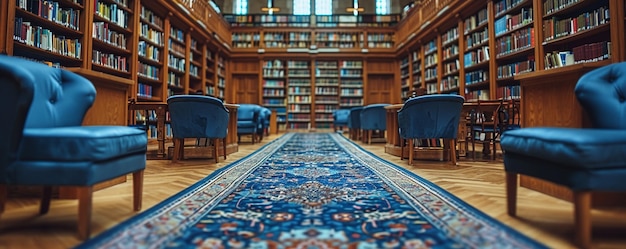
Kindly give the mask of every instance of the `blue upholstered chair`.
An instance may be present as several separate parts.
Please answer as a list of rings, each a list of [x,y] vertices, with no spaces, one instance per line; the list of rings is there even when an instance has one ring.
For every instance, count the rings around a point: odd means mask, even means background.
[[[266,107],[260,106],[260,115],[259,113],[260,120],[259,124],[260,128],[258,132],[259,136],[259,141],[263,141],[262,140],[265,135],[269,135],[269,131],[270,121],[272,111]]]
[[[241,142],[241,135],[250,135],[252,143],[253,145],[256,141],[258,131],[261,127],[260,122],[260,106],[255,104],[240,104],[237,111],[237,128],[238,142]]]
[[[359,140],[361,136],[361,127],[360,114],[363,108],[364,107],[354,107],[350,109],[350,112],[348,122],[348,126],[351,140]]]
[[[381,132],[384,139],[384,134],[386,130],[386,109],[383,108],[390,104],[369,104],[371,105],[364,106],[360,113],[360,121],[361,129],[363,132],[363,136],[362,141],[371,144],[372,136],[374,131]]]
[[[217,163],[219,161],[218,144],[221,139],[224,159],[226,159],[226,139],[229,117],[229,112],[220,99],[208,96],[196,95],[174,95],[167,99],[169,113],[172,130],[172,134],[174,146],[174,151],[172,159],[173,162],[184,158],[184,142],[185,138],[207,138],[211,139],[213,146],[213,157]]]
[[[144,130],[123,126],[81,126],[84,116],[95,100],[96,92],[91,82],[81,76],[63,69],[49,67],[43,64],[29,61],[15,57],[0,55],[0,83],[2,87],[0,98],[3,108],[0,135],[0,213],[4,210],[8,185],[20,185],[43,186],[43,193],[39,213],[44,214],[48,212],[53,186],[67,186],[76,188],[78,203],[78,234],[81,239],[87,239],[90,233],[93,185],[133,173],[133,208],[136,212],[141,209],[143,174],[146,164],[147,137]]]
[[[458,133],[459,122],[464,101],[463,97],[458,95],[440,94],[436,95],[427,95],[411,98],[406,101],[403,106],[398,112],[398,118],[399,134],[402,139],[407,139],[408,143],[409,157],[408,164],[412,165],[414,156],[414,139],[443,139],[448,140],[450,161],[456,166],[456,148],[455,143]],[[404,156],[404,150],[402,147],[402,159]],[[404,146],[404,140],[400,143]]]
[[[337,129],[347,127],[350,114],[351,110],[349,109],[340,109],[333,111],[333,125],[334,131],[337,131]]]
[[[501,145],[504,150],[504,166],[506,173],[506,186],[508,215],[516,216],[516,199],[518,180],[518,174],[534,177],[572,189],[576,230],[575,237],[580,247],[587,248],[591,247],[591,211],[593,191],[625,192],[626,186],[626,62],[608,65],[591,71],[582,76],[575,87],[575,95],[591,121],[592,128],[537,127],[523,128],[505,132],[502,137]]]

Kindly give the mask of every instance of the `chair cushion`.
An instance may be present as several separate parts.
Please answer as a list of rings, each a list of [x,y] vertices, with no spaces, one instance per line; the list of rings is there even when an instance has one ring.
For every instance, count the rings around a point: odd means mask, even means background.
[[[524,155],[556,163],[566,167],[585,169],[612,168],[617,168],[626,167],[626,132],[619,130],[595,129],[564,128],[552,127],[532,127],[508,131],[502,135],[501,145],[505,153],[512,153]]]
[[[102,161],[140,152],[145,152],[147,149],[147,138],[145,131],[135,128],[123,126],[78,126],[74,127],[40,128],[25,128],[20,155],[20,160],[29,161],[66,161],[70,162],[85,161]]]

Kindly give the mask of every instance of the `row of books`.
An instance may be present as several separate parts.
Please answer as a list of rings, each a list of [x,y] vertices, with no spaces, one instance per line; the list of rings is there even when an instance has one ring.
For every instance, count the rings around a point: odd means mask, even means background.
[[[17,8],[18,7],[43,18],[56,23],[67,27],[76,30],[78,30],[80,26],[80,9],[62,8],[59,3],[55,1],[39,0],[19,0],[16,2]]]
[[[609,8],[604,6],[590,12],[582,13],[576,17],[561,19],[554,17],[550,19],[543,20],[544,34],[545,41],[550,41],[550,40],[588,30],[609,22]]]
[[[81,50],[82,46],[79,39],[74,39],[61,35],[56,34],[46,28],[32,24],[23,20],[22,18],[16,17],[15,19],[14,40],[24,44],[42,49],[48,51],[66,56],[79,59],[81,58]]]

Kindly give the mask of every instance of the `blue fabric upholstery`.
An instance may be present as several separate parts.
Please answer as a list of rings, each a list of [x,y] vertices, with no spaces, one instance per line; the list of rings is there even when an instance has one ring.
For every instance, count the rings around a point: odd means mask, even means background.
[[[579,102],[588,115],[592,124],[592,128],[534,127],[507,131],[502,136],[501,145],[504,151],[504,163],[507,174],[507,189],[508,211],[510,215],[515,215],[517,174],[521,174],[531,176],[565,186],[574,192],[576,227],[576,237],[580,247],[591,247],[591,191],[626,191],[626,111],[626,62],[608,65],[591,71],[581,77],[575,87],[575,93]]]
[[[358,140],[360,136],[361,131],[361,127],[360,114],[363,108],[362,106],[358,107],[354,107],[350,109],[350,112],[348,122],[348,126],[350,133],[350,138],[354,140]]]
[[[1,101],[9,111],[3,114],[3,121],[12,125],[3,124],[2,135],[2,142],[7,141],[9,146],[2,145],[2,163],[0,167],[0,200],[5,200],[7,184],[18,185],[44,185],[44,195],[39,212],[44,215],[48,210],[52,186],[76,186],[79,197],[79,235],[83,240],[89,236],[92,185],[133,173],[134,198],[134,210],[141,209],[141,192],[143,181],[143,173],[146,163],[147,137],[144,130],[123,126],[81,126],[84,116],[95,100],[96,92],[91,82],[83,77],[63,69],[49,67],[43,64],[29,61],[15,57],[0,55],[0,72],[3,88]],[[24,110],[28,95],[32,96],[27,113]],[[0,203],[0,211],[3,210],[4,203]],[[7,138],[7,132],[13,133]],[[16,151],[15,143],[19,144]]]
[[[371,138],[374,131],[382,132],[384,137],[384,131],[386,131],[386,109],[383,108],[390,104],[369,104],[371,105],[364,106],[360,113],[360,123],[361,129],[364,133],[363,137],[363,141],[369,144],[371,143]]]
[[[384,107],[390,104],[372,104],[370,105],[364,106],[360,113],[360,125],[361,129],[366,130],[378,130],[382,131],[386,130],[386,111]]]
[[[258,134],[258,130],[261,125],[260,115],[261,107],[255,104],[240,104],[238,108],[237,115],[237,133],[240,141],[241,135],[252,135],[252,143],[256,143],[256,135]]]
[[[412,164],[414,148],[413,147],[413,139],[448,139],[452,142],[450,148],[454,148],[454,139],[457,139],[459,122],[464,101],[463,97],[458,95],[440,94],[435,95],[425,95],[408,99],[398,112],[398,118],[399,134],[402,139],[409,139],[409,164]],[[450,149],[450,160],[456,165],[456,154],[455,149]],[[403,147],[405,142],[401,142]]]
[[[228,123],[229,119],[229,112],[220,99],[208,96],[198,95],[175,95],[168,98],[167,102],[170,115],[172,131],[172,136],[176,138],[225,138],[227,134]]]
[[[349,109],[339,109],[334,111],[333,112],[333,125],[335,130],[340,127],[347,127],[350,114],[351,110]]]
[[[174,95],[167,99],[170,116],[172,131],[172,136],[174,139],[174,152],[173,161],[184,158],[184,138],[209,138],[213,139],[213,157],[218,163],[218,139],[222,139],[224,155],[224,160],[226,157],[226,140],[229,118],[229,112],[220,99],[208,96],[198,95]]]
[[[257,132],[258,135],[260,135],[260,140],[262,140],[265,134],[269,134],[269,130],[271,114],[271,110],[265,107],[261,106],[259,106],[260,110],[259,115],[260,119],[259,126],[260,126]]]

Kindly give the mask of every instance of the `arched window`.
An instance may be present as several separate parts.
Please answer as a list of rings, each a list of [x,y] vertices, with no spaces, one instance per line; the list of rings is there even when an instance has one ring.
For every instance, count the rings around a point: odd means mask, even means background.
[[[315,0],[315,15],[331,15],[333,14],[332,10],[333,6],[332,0]]]
[[[234,6],[234,13],[237,15],[246,15],[248,12],[248,0],[236,0]]]
[[[311,5],[310,7],[311,2],[307,0],[293,0],[293,15],[310,15],[311,13]]]
[[[388,0],[376,0],[375,5],[376,6],[375,13],[378,15],[389,15],[390,11],[390,1]]]

